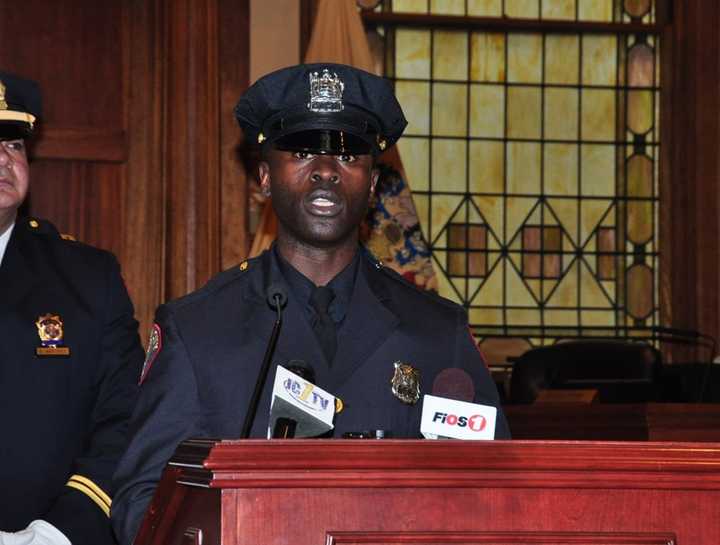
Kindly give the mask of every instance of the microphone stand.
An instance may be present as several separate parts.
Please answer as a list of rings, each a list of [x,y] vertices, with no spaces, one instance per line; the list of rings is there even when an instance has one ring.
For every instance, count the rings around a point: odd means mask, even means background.
[[[260,399],[269,371],[271,357],[276,344],[282,322],[282,307],[287,298],[282,288],[276,288],[273,293],[273,286],[270,286],[268,301],[277,312],[277,317],[272,330],[270,339],[265,352],[261,368],[258,375],[252,397],[249,403],[240,438],[245,439],[249,437]]]

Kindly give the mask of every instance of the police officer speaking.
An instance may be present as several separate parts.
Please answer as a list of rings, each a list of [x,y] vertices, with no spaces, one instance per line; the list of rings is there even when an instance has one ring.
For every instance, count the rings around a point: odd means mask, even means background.
[[[407,122],[387,80],[345,65],[319,64],[288,67],[263,77],[242,95],[235,112],[247,140],[260,146],[259,174],[262,190],[270,197],[279,221],[277,241],[269,251],[215,277],[201,290],[159,307],[144,367],[139,404],[132,421],[130,444],[116,475],[119,489],[112,507],[113,525],[122,544],[132,543],[162,471],[177,445],[188,437],[239,438],[276,314],[267,299],[270,286],[280,286],[287,295],[283,323],[272,358],[272,368],[300,360],[313,370],[316,385],[342,400],[342,410],[335,415],[333,436],[376,429],[396,437],[419,437],[421,411],[418,397],[431,391],[434,379],[449,367],[466,376],[474,402],[499,406],[497,392],[468,329],[465,312],[454,303],[420,291],[381,264],[359,246],[359,229],[378,178],[376,157],[400,137]],[[269,379],[261,393],[258,414],[251,422],[250,437],[266,437],[273,381]],[[508,437],[509,431],[499,410],[496,437]]]
[[[143,356],[132,306],[113,255],[62,237],[50,223],[39,219],[19,217],[18,210],[28,192],[30,180],[25,141],[32,136],[41,105],[39,88],[32,82],[0,72],[0,428],[3,436],[0,445],[0,545],[106,545],[114,543],[109,518],[113,489],[110,481],[117,461],[124,448],[127,423],[137,396],[137,380]]]

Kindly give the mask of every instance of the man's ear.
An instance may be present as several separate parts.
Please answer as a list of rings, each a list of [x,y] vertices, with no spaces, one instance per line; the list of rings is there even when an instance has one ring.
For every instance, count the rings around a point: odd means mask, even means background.
[[[258,164],[258,175],[263,196],[269,197],[271,195],[270,184],[270,169],[269,165],[267,161],[260,161]]]
[[[375,194],[377,183],[379,179],[380,171],[378,167],[373,167],[371,171],[371,175],[370,180],[371,181],[370,188],[370,199],[372,200]]]

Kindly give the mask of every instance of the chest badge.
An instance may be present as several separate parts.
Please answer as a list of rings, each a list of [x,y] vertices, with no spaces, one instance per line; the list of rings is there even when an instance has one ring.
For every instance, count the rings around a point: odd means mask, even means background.
[[[39,317],[35,323],[41,343],[36,349],[36,355],[45,357],[48,356],[70,356],[70,348],[63,344],[63,323],[60,316],[48,313]]]
[[[394,362],[394,373],[391,380],[392,392],[400,401],[407,404],[414,405],[420,399],[420,371],[408,364],[399,362]]]

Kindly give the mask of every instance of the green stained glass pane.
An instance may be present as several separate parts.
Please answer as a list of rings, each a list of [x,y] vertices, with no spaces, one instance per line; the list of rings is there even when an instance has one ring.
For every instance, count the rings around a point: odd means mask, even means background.
[[[581,110],[581,135],[583,140],[598,141],[611,141],[615,139],[615,122],[616,92],[611,90],[593,89],[584,89],[581,95],[582,99]]]
[[[501,137],[504,135],[505,119],[505,91],[503,87],[498,85],[472,85],[470,89],[470,135],[476,137]]]
[[[616,83],[617,69],[617,39],[615,36],[601,35],[584,35],[582,38],[582,83],[586,85],[601,85],[614,86]]]
[[[467,80],[468,74],[468,34],[464,32],[442,31],[434,31],[433,54],[433,78],[438,79],[458,80],[463,81]]]
[[[429,134],[430,122],[430,87],[429,83],[417,82],[397,81],[395,85],[395,90],[397,98],[403,109],[405,116],[408,121],[408,126],[405,133],[409,135],[425,135]]]
[[[578,12],[579,20],[588,21],[592,21],[613,22],[613,7],[614,2],[610,0],[578,0]]]
[[[428,13],[428,0],[393,0],[392,7],[394,12],[419,13]]]
[[[398,28],[395,34],[395,39],[396,77],[403,78],[426,79],[430,77],[430,67],[431,33],[427,30],[419,30]]]
[[[545,123],[544,134],[546,138],[556,140],[576,140],[578,136],[578,118],[579,112],[578,91],[575,89],[561,88],[545,88],[544,121]]]
[[[546,83],[550,84],[554,83],[561,84],[577,84],[579,77],[579,63],[580,53],[579,48],[580,40],[577,35],[548,35],[546,38],[545,49],[545,77]]]
[[[541,114],[541,89],[533,87],[509,87],[507,93],[507,135],[511,138],[536,139],[540,137]]]
[[[549,195],[572,195],[577,192],[578,180],[578,146],[574,144],[551,144],[549,143],[544,145],[544,179],[545,193]]]
[[[429,189],[429,141],[425,138],[406,138],[399,139],[397,144],[409,185],[415,191],[425,191]]]
[[[502,142],[488,141],[470,141],[470,170],[469,175],[470,191],[474,192],[493,193],[502,193],[504,184],[504,146]]]
[[[653,118],[653,95],[652,91],[648,91],[630,90],[627,96],[627,117],[628,127],[636,134],[644,134],[652,128]]]
[[[431,13],[439,15],[465,15],[465,0],[431,0]]]
[[[468,15],[473,16],[502,16],[502,0],[468,0]]]
[[[459,140],[441,139],[439,138],[432,141],[432,180],[433,188],[437,190],[441,188],[445,191],[464,192],[466,188],[466,164],[467,142],[463,140]]]
[[[471,38],[471,65],[470,72],[471,80],[476,81],[501,82],[505,80],[506,69],[505,56],[505,35],[498,33],[472,33]]]
[[[508,142],[507,147],[507,192],[515,194],[538,194],[540,191],[540,181],[541,145],[534,143]]]
[[[539,34],[510,34],[507,39],[508,59],[508,81],[522,83],[540,83],[542,79],[542,36]]]
[[[536,0],[505,0],[505,15],[509,17],[526,18],[539,18],[539,2]]]
[[[575,14],[576,0],[553,0],[542,2],[542,10],[541,14],[543,19],[570,20],[575,20]]]
[[[582,194],[590,196],[594,196],[611,197],[615,195],[615,147],[610,145],[581,145],[581,160]]]
[[[433,85],[433,106],[432,125],[434,135],[445,136],[465,136],[467,133],[467,85],[438,83]]]

